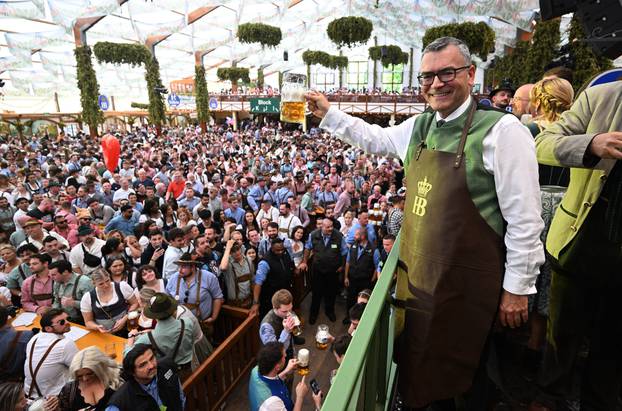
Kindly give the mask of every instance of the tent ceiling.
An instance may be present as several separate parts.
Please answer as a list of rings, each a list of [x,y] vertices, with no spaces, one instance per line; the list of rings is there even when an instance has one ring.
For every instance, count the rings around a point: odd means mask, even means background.
[[[307,49],[320,49],[337,54],[337,50],[327,37],[325,28],[333,18],[349,15],[360,15],[370,18],[374,24],[374,33],[380,44],[393,43],[406,48],[420,48],[422,35],[428,27],[458,21],[485,21],[497,32],[498,53],[504,44],[512,45],[518,28],[529,30],[533,12],[539,6],[537,0],[380,0],[377,8],[375,0],[128,0],[1,0],[0,5],[0,31],[4,36],[0,41],[0,78],[8,80],[4,91],[12,95],[28,94],[77,93],[72,25],[79,18],[103,16],[87,33],[87,44],[103,41],[144,43],[155,36],[163,36],[155,49],[164,83],[194,75],[194,51],[205,51],[204,64],[208,69],[208,80],[216,81],[215,68],[236,61],[242,67],[266,66],[267,72],[296,68],[302,65],[301,53]],[[118,95],[128,95],[145,86],[143,69],[95,63],[100,90]],[[248,22],[262,22],[280,27],[284,35],[281,44],[273,49],[239,43],[235,36],[237,25]],[[343,54],[358,59],[366,59],[367,45],[351,50],[345,49]],[[283,51],[289,51],[289,62],[282,61]],[[202,17],[188,25],[197,15]]]

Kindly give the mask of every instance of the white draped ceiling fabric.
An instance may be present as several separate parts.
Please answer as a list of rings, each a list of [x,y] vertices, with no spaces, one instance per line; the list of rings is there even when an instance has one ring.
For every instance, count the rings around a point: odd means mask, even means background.
[[[287,70],[304,70],[301,55],[306,49],[320,49],[335,54],[339,53],[326,34],[326,25],[335,18],[350,15],[363,16],[372,20],[379,44],[396,44],[405,49],[420,49],[422,37],[428,27],[454,22],[486,21],[497,33],[496,54],[503,52],[504,45],[513,46],[519,29],[530,31],[534,10],[538,9],[538,0],[378,0],[186,0],[88,0],[0,0],[0,78],[8,84],[3,88],[4,99],[21,97],[80,96],[76,83],[74,24],[78,19],[103,16],[86,33],[86,43],[91,46],[100,41],[144,44],[156,40],[155,53],[159,61],[163,83],[194,76],[195,52],[204,53],[203,61],[210,86],[217,82],[216,69],[236,61],[238,66],[251,68],[251,78],[256,75],[256,68],[264,66],[266,75]],[[116,96],[140,96],[146,103],[146,85],[143,68],[98,64],[94,62],[101,93]],[[241,44],[236,37],[237,25],[249,22],[260,22],[280,27],[283,33],[283,39],[279,47],[262,49],[258,44]],[[367,45],[353,49],[344,49],[344,55],[359,60],[367,60],[367,47],[374,44],[372,39]],[[283,61],[283,51],[288,51],[289,61]]]

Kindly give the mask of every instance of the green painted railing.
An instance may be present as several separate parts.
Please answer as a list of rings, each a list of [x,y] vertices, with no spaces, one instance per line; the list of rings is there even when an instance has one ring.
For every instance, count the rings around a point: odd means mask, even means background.
[[[388,411],[390,406],[392,391],[396,375],[396,364],[392,361],[394,334],[394,319],[391,314],[390,295],[395,270],[397,265],[399,250],[399,235],[394,246],[374,288],[373,292],[344,358],[322,407],[322,411]]]

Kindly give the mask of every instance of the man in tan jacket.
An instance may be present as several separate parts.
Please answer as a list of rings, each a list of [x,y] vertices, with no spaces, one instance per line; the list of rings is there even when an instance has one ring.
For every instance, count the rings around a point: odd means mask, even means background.
[[[581,410],[616,410],[622,375],[622,319],[619,308],[619,299],[622,294],[622,277],[619,272],[622,259],[622,162],[622,100],[622,81],[593,87],[580,94],[570,110],[564,113],[559,121],[542,132],[536,139],[538,162],[549,165],[571,167],[570,185],[566,194],[557,210],[547,237],[546,248],[553,261],[553,272],[550,294],[550,313],[543,367],[539,380],[541,391],[539,398],[530,406],[530,411],[558,410],[565,399],[569,398],[577,355],[586,336],[590,341],[589,352],[581,382]]]

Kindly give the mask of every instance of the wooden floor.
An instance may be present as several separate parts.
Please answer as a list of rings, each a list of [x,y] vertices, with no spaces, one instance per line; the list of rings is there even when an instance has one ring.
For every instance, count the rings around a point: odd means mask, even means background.
[[[310,352],[310,373],[306,378],[307,383],[315,377],[325,396],[330,386],[329,381],[331,371],[337,367],[337,363],[330,349],[323,351],[316,348],[315,343],[315,335],[318,325],[323,323],[329,326],[331,334],[336,337],[347,332],[348,326],[341,324],[346,315],[345,300],[338,295],[336,306],[337,321],[333,323],[326,317],[321,309],[317,322],[314,326],[307,325],[309,310],[311,299],[311,293],[304,300],[301,308],[303,321],[303,335],[306,340],[305,345],[296,345],[295,349],[307,348]],[[248,396],[248,378],[245,378],[245,382],[237,387],[237,388],[227,400],[225,406],[221,409],[224,411],[245,411],[249,410]],[[304,403],[303,410],[315,410],[310,392]],[[296,384],[300,381],[301,377],[295,374],[293,388],[294,391]],[[292,392],[292,398],[296,397]]]

